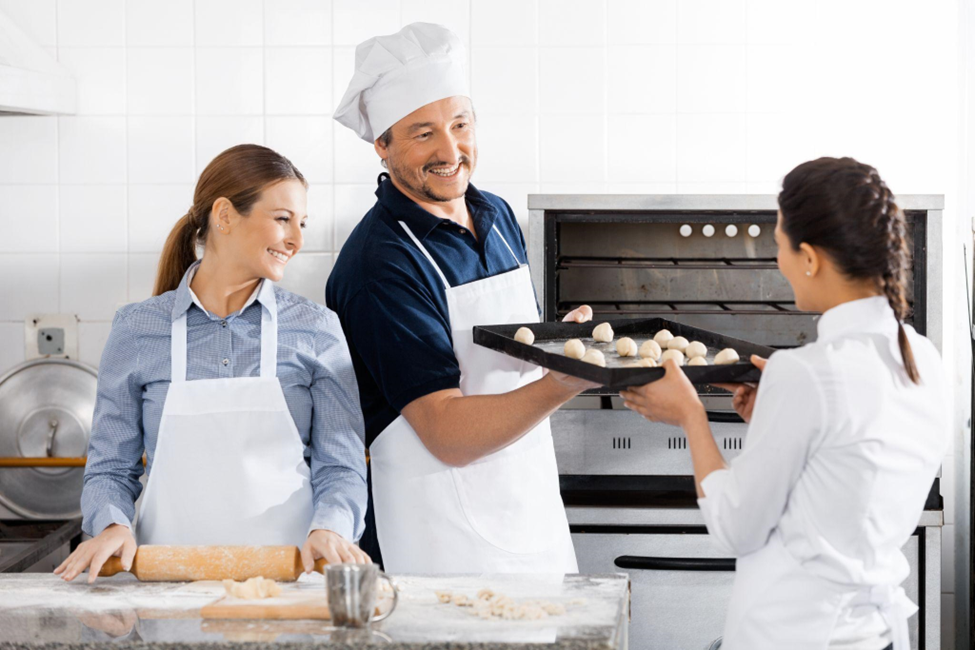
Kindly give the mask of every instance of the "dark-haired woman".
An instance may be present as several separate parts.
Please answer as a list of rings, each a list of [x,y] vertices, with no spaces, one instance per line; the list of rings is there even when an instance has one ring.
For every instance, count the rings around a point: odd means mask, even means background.
[[[722,650],[908,649],[907,620],[917,609],[899,586],[910,572],[901,548],[913,533],[950,438],[945,399],[947,392],[940,357],[932,344],[902,322],[907,311],[904,282],[908,259],[904,217],[875,169],[849,158],[824,158],[800,165],[784,178],[776,231],[779,268],[793,288],[798,309],[821,312],[817,341],[797,349],[776,352],[768,361],[752,358],[764,371],[758,388],[735,386],[734,408],[750,423],[744,452],[727,467],[713,438],[698,394],[678,367],[669,361],[664,380],[622,393],[626,406],[651,419],[683,427],[692,454],[700,506],[709,532],[718,545],[739,559]]]
[[[332,311],[273,285],[302,246],[306,212],[306,184],[300,172],[284,157],[265,147],[241,144],[218,155],[201,174],[189,212],[175,225],[162,254],[153,298],[118,310],[102,359],[82,496],[83,530],[94,538],[82,544],[54,571],[69,581],[88,568],[91,583],[108,557],[117,554],[128,569],[138,544],[207,545],[297,545],[307,571],[322,556],[330,563],[370,561],[354,543],[363,531],[366,494],[363,424],[351,360],[339,322]],[[148,480],[134,533],[135,502],[141,492],[142,453],[146,452]],[[203,246],[203,257],[197,261],[197,246]]]

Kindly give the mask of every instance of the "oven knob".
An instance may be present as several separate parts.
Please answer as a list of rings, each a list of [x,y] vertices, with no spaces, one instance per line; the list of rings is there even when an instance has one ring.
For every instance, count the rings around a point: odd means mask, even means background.
[[[679,232],[682,237],[690,237],[693,231],[692,227],[687,224],[683,224],[680,228]]]
[[[715,227],[709,224],[702,227],[702,234],[706,237],[712,237],[715,233]]]
[[[734,237],[737,235],[738,231],[737,227],[733,224],[729,224],[725,229],[725,234],[729,237]]]
[[[761,234],[761,228],[757,225],[754,224],[749,226],[748,231],[749,236],[756,238]]]

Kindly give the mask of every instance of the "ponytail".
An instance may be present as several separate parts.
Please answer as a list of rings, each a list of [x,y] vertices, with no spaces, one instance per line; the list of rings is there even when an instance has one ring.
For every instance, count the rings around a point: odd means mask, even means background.
[[[168,237],[161,256],[152,295],[159,295],[178,288],[187,270],[197,259],[197,246],[206,244],[211,208],[217,199],[226,198],[240,215],[246,216],[259,199],[264,188],[283,180],[297,180],[307,187],[304,177],[288,159],[269,148],[258,145],[246,144],[231,147],[214,158],[201,173],[194,194],[194,205],[175,225]]]
[[[201,236],[201,230],[196,224],[192,214],[187,212],[175,225],[167,239],[162,252],[154,285],[153,295],[157,296],[169,291],[175,290],[180,284],[184,275],[191,265],[197,261],[197,242],[201,239],[205,240],[205,235]]]
[[[899,346],[905,371],[913,383],[920,383],[920,377],[903,322],[909,314],[910,307],[907,299],[906,276],[911,262],[904,215],[895,203],[893,195],[875,168],[850,158],[824,158],[800,164],[786,176],[778,200],[782,217],[782,229],[796,251],[804,243],[821,248],[828,253],[839,270],[849,278],[875,280],[884,293],[897,321]]]

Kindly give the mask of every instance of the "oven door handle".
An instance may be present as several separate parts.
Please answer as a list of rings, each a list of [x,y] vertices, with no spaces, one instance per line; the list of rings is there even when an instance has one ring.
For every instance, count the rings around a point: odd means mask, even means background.
[[[708,410],[706,412],[709,422],[728,423],[744,423],[744,421],[736,412],[720,411],[714,411]]]
[[[615,566],[624,569],[668,571],[731,572],[735,571],[736,559],[718,558],[683,558],[661,557],[621,556],[615,559]]]

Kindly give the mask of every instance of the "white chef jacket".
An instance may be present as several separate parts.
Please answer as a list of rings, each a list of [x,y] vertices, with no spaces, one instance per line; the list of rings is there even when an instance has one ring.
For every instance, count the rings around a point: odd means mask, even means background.
[[[727,468],[710,473],[700,484],[705,496],[698,500],[710,535],[727,551],[738,558],[761,549],[774,534],[790,556],[815,575],[851,588],[851,596],[862,586],[898,585],[909,576],[909,565],[901,550],[918,524],[925,501],[949,443],[948,389],[940,356],[932,343],[905,325],[922,382],[913,385],[903,368],[894,313],[883,296],[847,302],[825,312],[818,322],[818,341],[799,348],[773,354],[763,374],[743,452]],[[875,607],[841,608],[829,648],[876,650],[890,643],[887,625]]]

